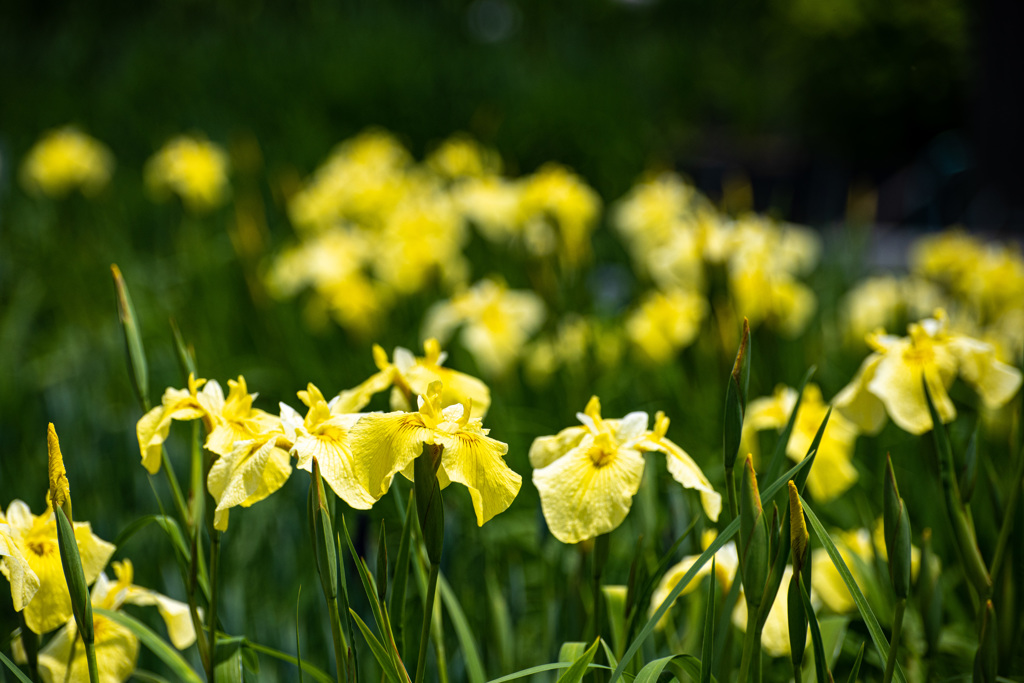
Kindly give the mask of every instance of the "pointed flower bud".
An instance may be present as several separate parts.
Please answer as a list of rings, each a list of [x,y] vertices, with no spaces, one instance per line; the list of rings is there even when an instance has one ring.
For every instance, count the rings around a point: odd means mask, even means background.
[[[442,498],[437,477],[437,470],[444,446],[424,443],[422,454],[414,460],[414,486],[418,517],[428,556],[431,564],[439,565],[443,546],[444,514]]]
[[[749,365],[748,360],[749,336],[749,324],[745,317],[741,341],[730,377],[727,384],[725,412],[723,427],[724,461],[726,470],[732,470],[739,450],[742,433],[742,426],[745,408],[746,378]]]
[[[791,546],[793,565],[795,573],[800,573],[803,569],[806,561],[809,542],[809,535],[806,525],[801,501],[795,483],[790,479],[788,486],[790,505],[790,528]]]
[[[338,596],[338,568],[337,551],[331,518],[330,510],[327,504],[320,468],[317,459],[312,457],[311,485],[309,499],[309,512],[315,563],[325,597],[330,601]]]
[[[49,423],[47,439],[48,445],[49,495],[49,499],[53,509],[62,508],[70,521],[71,518],[71,502],[69,484],[66,474],[58,439],[53,423]]]
[[[769,571],[769,532],[766,519],[762,508],[756,475],[749,455],[745,462],[739,497],[740,535],[741,546],[740,555],[742,566],[743,584],[748,606],[755,608],[759,606],[763,597]]]
[[[904,599],[908,596],[911,578],[911,532],[909,518],[904,501],[900,498],[890,458],[887,457],[886,481],[884,489],[884,535],[889,564],[889,572],[895,595],[899,599]]]

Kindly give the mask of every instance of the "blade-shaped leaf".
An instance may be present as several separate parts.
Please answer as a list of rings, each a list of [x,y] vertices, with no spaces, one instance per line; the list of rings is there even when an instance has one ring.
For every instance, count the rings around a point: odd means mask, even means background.
[[[801,501],[805,514],[817,537],[829,556],[854,600],[860,614],[879,653],[881,659],[884,663],[888,655],[889,644],[875,614],[871,609],[863,593],[853,577],[837,548],[822,524],[805,500],[801,496]],[[901,667],[897,662],[893,678],[900,683],[906,683],[906,679]]]
[[[866,642],[863,642],[859,650],[858,654],[852,667],[848,679],[847,678],[848,683],[857,683],[858,678],[866,647]]]
[[[574,661],[567,671],[560,676],[557,683],[579,683],[587,671],[599,647],[600,639],[596,639],[593,644]]]
[[[483,666],[472,630],[455,594],[443,574],[439,574],[438,585],[443,604],[450,617],[457,636],[470,683],[484,683],[486,679]]]
[[[714,648],[715,609],[716,605],[715,597],[716,583],[716,562],[713,557],[709,585],[701,656],[700,683],[710,683],[712,676],[712,667]]]
[[[7,657],[0,651],[0,660],[15,676],[21,683],[32,683],[32,681]]]
[[[833,683],[829,672],[819,624],[808,595],[802,584],[798,582],[798,587],[806,616],[810,627],[814,657],[816,679],[817,683]]]
[[[804,389],[816,370],[816,366],[810,366],[797,389],[796,401],[785,426],[776,442],[774,450],[765,474],[765,479],[770,481],[775,477],[785,462],[785,454],[788,444],[802,400]]]
[[[335,679],[319,668],[307,662],[270,647],[254,642],[250,640],[246,640],[246,646],[253,651],[266,655],[298,667],[300,671],[310,675],[314,679],[322,683],[334,683]]]
[[[386,648],[354,610],[350,609],[350,613],[369,646],[374,657],[381,667],[384,674],[392,683],[404,683],[403,678],[400,676],[395,668],[394,662]]]

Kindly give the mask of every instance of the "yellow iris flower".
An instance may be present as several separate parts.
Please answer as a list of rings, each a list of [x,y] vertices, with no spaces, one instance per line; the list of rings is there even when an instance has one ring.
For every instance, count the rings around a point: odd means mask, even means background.
[[[225,400],[219,385],[212,381],[207,384],[206,391],[196,396],[200,403],[211,417],[212,430],[208,433],[205,444],[206,449],[221,456],[229,455],[233,450],[236,442],[255,438],[259,435],[272,430],[279,425],[280,419],[252,406],[257,394],[248,394],[245,378],[240,375],[237,380],[228,380],[229,394]]]
[[[813,466],[806,482],[815,499],[823,502],[834,499],[849,489],[858,479],[859,475],[852,463],[853,451],[858,432],[857,427],[838,412],[833,412],[823,434]],[[796,403],[797,393],[795,389],[779,385],[772,397],[759,398],[750,402],[744,416],[744,441],[748,451],[753,451],[756,443],[753,432],[768,429],[780,430],[785,426]],[[828,410],[817,385],[810,383],[805,387],[802,399],[786,449],[786,456],[799,463],[806,455]]]
[[[721,500],[699,468],[685,451],[665,437],[669,422],[662,412],[657,414],[654,431],[648,431],[648,414],[634,411],[621,419],[604,420],[600,414],[600,402],[595,395],[588,403],[584,412],[576,414],[583,426],[570,427],[553,436],[539,437],[532,444],[529,455],[534,470],[533,481],[539,492],[545,518],[554,536],[564,543],[576,543],[614,530],[624,520],[642,480],[645,452],[656,450],[666,454],[670,474],[685,487],[698,490],[706,513],[711,520],[717,520],[721,507]]]
[[[977,391],[986,407],[997,408],[1006,404],[1020,388],[1022,378],[1020,370],[997,360],[994,346],[966,336],[949,333],[947,315],[940,309],[934,317],[908,326],[908,336],[900,338],[879,332],[869,336],[868,343],[875,350],[863,363],[854,379],[835,397],[835,405],[866,433],[877,433],[884,425],[887,413],[904,431],[921,434],[933,428],[921,381],[923,375],[938,413],[944,423],[956,418],[956,411],[947,391],[958,374]]]
[[[179,136],[169,141],[147,161],[145,172],[146,183],[158,197],[172,193],[177,194],[191,211],[200,212],[214,208],[223,202],[230,190],[228,179],[229,162],[227,153],[220,147],[205,139],[188,136]]]
[[[133,585],[133,569],[130,561],[112,563],[117,580],[112,582],[101,572],[92,591],[91,601],[94,606],[110,610],[119,610],[124,604],[155,605],[165,621],[172,643],[179,649],[185,649],[195,641],[195,634],[188,606],[155,592]],[[95,647],[100,683],[122,683],[134,673],[139,647],[138,638],[128,629],[98,614],[94,617]],[[38,668],[44,683],[89,683],[89,677],[85,649],[78,637],[76,624],[72,618],[40,651],[38,657]]]
[[[23,611],[28,628],[37,633],[46,633],[60,626],[72,616],[71,600],[64,575],[57,538],[56,522],[49,506],[41,516],[33,515],[28,505],[20,500],[13,500],[4,514],[0,514],[0,554],[5,555],[0,562],[0,572],[10,581],[15,611]],[[86,582],[91,584],[98,576],[115,550],[114,546],[93,535],[89,522],[75,522],[73,526]]]
[[[644,357],[655,363],[664,363],[670,360],[682,349],[690,345],[696,338],[709,309],[706,297],[698,292],[676,289],[666,292],[652,292],[645,297],[638,308],[626,320],[626,332],[632,342],[642,353]]]
[[[455,404],[443,407],[441,382],[433,382],[419,399],[417,412],[370,413],[361,418],[352,429],[350,435],[356,470],[364,487],[374,499],[379,499],[388,489],[395,474],[401,472],[409,479],[413,479],[413,461],[421,454],[424,443],[443,447],[437,476],[442,489],[452,481],[464,484],[469,490],[479,526],[510,506],[521,486],[521,476],[510,469],[504,461],[508,446],[488,436],[479,419],[472,417],[471,405]]]

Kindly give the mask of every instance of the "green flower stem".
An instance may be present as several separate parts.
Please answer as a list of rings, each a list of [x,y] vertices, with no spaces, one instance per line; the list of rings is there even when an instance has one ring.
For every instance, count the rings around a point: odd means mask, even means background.
[[[738,679],[739,683],[745,683],[749,681],[760,683],[761,679],[761,644],[762,628],[754,624],[755,620],[751,618],[752,612],[748,603],[748,627],[745,633],[741,662]]]
[[[891,641],[883,679],[883,683],[890,683],[893,677],[902,627],[906,604],[906,599],[902,598],[897,601],[895,611]]]
[[[426,602],[424,609],[424,613],[415,678],[415,683],[422,683],[424,677],[427,649],[429,645],[431,624],[433,615],[433,606],[436,593],[439,571],[439,564],[431,563],[427,585]]]
[[[604,599],[601,588],[604,567],[608,556],[610,539],[610,535],[606,533],[598,536],[595,540],[593,555],[593,604],[594,626],[594,637],[603,638],[604,608]],[[594,673],[593,680],[597,683],[602,683],[607,679],[604,670],[597,669]]]
[[[90,682],[93,683],[99,683],[100,679],[98,669],[95,650],[95,643],[91,640],[85,643],[85,649],[88,667]]]
[[[210,567],[210,587],[211,591],[208,620],[208,649],[209,659],[207,665],[208,680],[212,683],[214,679],[214,664],[216,660],[216,637],[218,589],[218,571],[220,548],[220,532],[211,528]]]
[[[191,531],[192,525],[192,521],[179,484],[168,457],[166,451],[161,449],[162,461],[162,470],[164,474],[171,492],[176,513],[187,531]]]

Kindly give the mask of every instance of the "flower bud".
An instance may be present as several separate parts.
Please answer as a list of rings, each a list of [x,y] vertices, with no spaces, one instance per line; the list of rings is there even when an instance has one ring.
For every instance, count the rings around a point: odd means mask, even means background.
[[[743,587],[749,607],[758,608],[762,600],[769,572],[769,531],[761,503],[757,480],[749,455],[745,462],[739,496],[740,536]],[[756,609],[747,613],[753,614]]]
[[[315,562],[325,596],[330,601],[338,596],[338,572],[337,553],[330,511],[327,503],[318,461],[315,456],[312,460],[311,483],[309,498],[309,514]]]
[[[62,508],[69,521],[72,519],[70,490],[57,435],[53,423],[49,423],[47,436],[48,456],[49,499],[52,509]]]
[[[886,480],[884,490],[884,535],[889,567],[890,578],[897,599],[904,599],[908,596],[911,578],[911,532],[909,518],[904,501],[900,498],[891,462],[891,458],[887,457]]]
[[[725,413],[723,425],[724,462],[726,470],[732,470],[739,450],[742,433],[742,426],[745,407],[745,386],[749,368],[748,356],[749,340],[749,323],[745,317],[741,341],[730,377],[727,383]]]
[[[422,454],[414,460],[414,479],[415,497],[419,522],[428,556],[431,564],[439,565],[443,546],[444,516],[443,504],[436,471],[440,463],[443,446],[424,443]]]
[[[801,572],[805,565],[810,537],[806,525],[801,501],[795,483],[790,479],[788,486],[790,505],[790,539],[793,565],[795,574]]]

